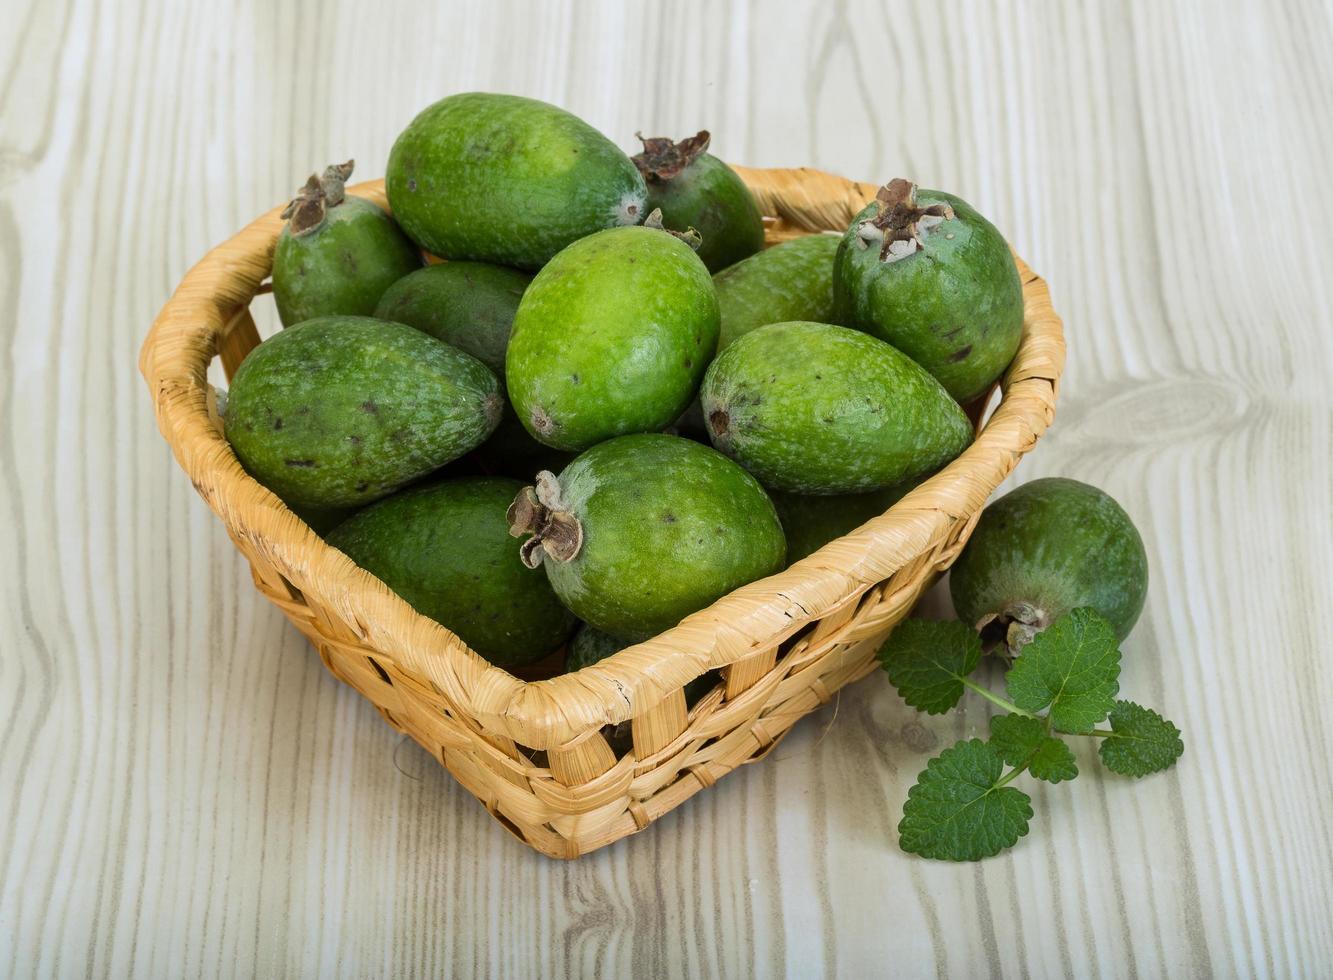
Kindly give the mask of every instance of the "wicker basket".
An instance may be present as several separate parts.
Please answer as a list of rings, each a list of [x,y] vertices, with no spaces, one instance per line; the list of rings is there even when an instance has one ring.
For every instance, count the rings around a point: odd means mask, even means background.
[[[312,641],[329,671],[371,700],[388,722],[432,752],[511,832],[546,855],[570,859],[635,833],[739,765],[763,758],[799,718],[826,703],[837,689],[871,671],[877,646],[957,554],[988,497],[1051,422],[1064,356],[1062,329],[1043,282],[1019,261],[1025,300],[1024,340],[1001,386],[1002,398],[970,449],[879,517],[779,574],[743,587],[657,637],[571,675],[527,682],[486,662],[445,628],[418,614],[388,588],[321,540],[275,496],[245,473],[220,432],[205,370],[218,355],[229,378],[259,338],[248,308],[267,277],[281,222],[277,207],[216,248],[189,272],[152,326],[139,360],[162,431],[181,465],[251,564],[255,584]],[[820,230],[843,230],[876,189],[816,171],[738,169],[766,214],[768,244]],[[683,686],[714,667],[723,680],[688,711]],[[350,191],[386,205],[382,182],[369,182]],[[633,745],[608,734],[628,721]]]

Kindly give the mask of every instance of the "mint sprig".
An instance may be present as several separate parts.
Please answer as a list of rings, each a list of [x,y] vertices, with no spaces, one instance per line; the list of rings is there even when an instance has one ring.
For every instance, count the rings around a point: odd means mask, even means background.
[[[1103,764],[1113,772],[1136,777],[1170,768],[1184,751],[1178,728],[1155,712],[1134,703],[1114,699],[1119,689],[1120,655],[1113,627],[1092,608],[1079,608],[1061,617],[1030,642],[1006,674],[1006,700],[969,678],[981,660],[980,639],[962,623],[909,620],[898,626],[879,654],[891,682],[909,705],[935,715],[955,707],[966,688],[979,693],[1006,712],[990,719],[990,740],[962,740],[931,760],[909,792],[899,826],[900,844],[905,851],[940,860],[971,861],[997,854],[1026,834],[1032,813],[1030,796],[1009,784],[1023,773],[1054,784],[1077,777],[1077,761],[1061,733],[1102,738],[1099,754]],[[1110,729],[1095,727],[1109,717]]]

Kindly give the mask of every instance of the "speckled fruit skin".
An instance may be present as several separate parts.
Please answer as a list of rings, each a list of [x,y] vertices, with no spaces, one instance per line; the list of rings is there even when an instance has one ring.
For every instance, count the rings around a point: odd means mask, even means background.
[[[1120,639],[1126,638],[1142,611],[1148,586],[1148,564],[1141,537],[1127,514],[1113,498],[1096,488],[1068,478],[1044,478],[1022,485],[989,505],[983,512],[970,539],[951,570],[950,591],[960,620],[974,625],[991,613],[1000,614],[1013,603],[1024,602],[1044,611],[1048,623],[1074,608],[1091,606],[1111,623]]]
[[[520,561],[517,542],[509,535],[505,512],[522,483],[501,478],[463,478],[407,490],[368,507],[330,533],[326,541],[379,578],[418,611],[447,627],[485,658],[502,667],[517,667],[536,661],[566,641],[577,621],[562,607],[544,577],[532,574]]]
[[[569,645],[564,672],[570,673],[605,659],[629,645],[627,641],[621,640],[584,623],[575,633]],[[719,682],[721,675],[720,670],[709,670],[685,686],[684,691],[687,706],[693,706]]]
[[[449,259],[471,259],[536,270],[569,243],[602,229],[642,222],[647,191],[640,174],[627,155],[582,119],[547,103],[510,95],[467,93],[444,98],[419,114],[395,141],[387,164],[386,189],[392,212],[408,235],[434,255]]]
[[[364,199],[348,196],[340,204],[328,208],[321,226],[299,237],[284,228],[276,245],[272,270],[273,292],[282,324],[289,326],[317,317],[336,315],[366,316],[372,314],[385,290],[408,273],[422,267],[422,254],[383,209]]]
[[[667,232],[643,227],[611,229],[582,239],[565,249],[538,273],[522,299],[514,324],[506,361],[507,386],[516,414],[534,438],[557,449],[581,450],[623,433],[658,431],[675,422],[694,396],[717,343],[719,312],[711,276],[690,247]]]
[[[885,488],[934,470],[958,455],[971,441],[972,429],[964,413],[933,378],[899,351],[866,334],[838,326],[797,321],[763,326],[742,337],[715,358],[700,390],[705,422],[715,447],[738,461],[771,489],[802,494],[827,495],[865,492]]]
[[[994,226],[960,198],[937,191],[918,189],[917,200],[921,207],[948,203],[956,216],[935,227],[925,238],[923,250],[893,263],[882,262],[876,246],[858,247],[857,226],[877,214],[878,204],[873,202],[857,216],[843,238],[835,262],[834,285],[837,322],[882,338],[922,365],[962,404],[984,394],[1011,362],[1020,344],[1023,315],[1022,285],[1009,247]]]
[[[710,272],[717,272],[763,249],[764,235],[762,217],[751,193],[737,174],[721,160],[705,152],[670,180],[647,180],[647,210],[661,209],[664,226],[682,233],[693,227],[703,237],[698,253]]]
[[[245,469],[281,497],[299,507],[361,506],[392,492],[475,448],[493,431],[505,406],[496,377],[479,361],[408,326],[362,317],[326,317],[304,322],[279,333],[259,345],[246,357],[233,379],[224,416],[225,433]]]
[[[763,325],[791,321],[834,322],[833,268],[840,237],[829,234],[807,236],[777,245],[739,262],[714,276],[721,314],[721,325],[718,349],[723,350],[741,336]]]
[[[808,496],[774,491],[770,494],[779,515],[788,544],[787,559],[789,566],[813,553],[828,543],[851,532],[873,518],[880,516],[915,486],[917,481],[907,481],[899,485],[868,493],[831,496]]]
[[[408,324],[477,358],[503,380],[505,354],[515,313],[532,276],[522,271],[484,263],[457,261],[421,268],[398,280],[385,291],[375,310],[376,318]]]
[[[562,499],[583,528],[583,546],[572,560],[563,563],[548,557],[542,564],[559,598],[580,618],[607,633],[626,640],[641,640],[676,625],[682,618],[744,584],[782,569],[786,544],[776,512],[761,486],[745,471],[710,448],[682,438],[659,434],[639,434],[612,439],[585,452],[559,475]]]

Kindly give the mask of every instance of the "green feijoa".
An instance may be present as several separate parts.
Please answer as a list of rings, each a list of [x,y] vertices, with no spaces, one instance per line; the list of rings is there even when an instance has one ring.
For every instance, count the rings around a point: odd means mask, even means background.
[[[505,355],[515,313],[532,275],[514,269],[477,262],[453,261],[421,268],[398,280],[385,291],[375,311],[376,317],[413,326],[477,358],[503,380]]]
[[[570,673],[605,659],[629,645],[627,641],[621,640],[584,623],[575,633],[569,644],[564,671]],[[687,706],[693,706],[715,687],[721,679],[721,671],[711,669],[686,685],[684,691]]]
[[[344,195],[344,184],[354,165],[352,161],[327,168],[322,179],[313,175],[282,214],[288,221],[276,243],[272,271],[273,294],[282,323],[287,327],[312,318],[333,315],[370,316],[386,289],[399,279],[422,266],[422,255],[388,214],[372,201]]]
[[[714,446],[741,463],[769,488],[793,493],[823,495],[854,493],[886,488],[934,470],[958,455],[969,444],[973,430],[960,407],[929,374],[905,355],[876,338],[842,327],[800,321],[763,326],[745,335],[716,357],[700,391],[705,421]]]
[[[888,342],[926,368],[956,400],[965,403],[985,393],[1013,359],[1022,337],[1023,295],[1017,269],[1008,245],[994,226],[960,198],[942,192],[918,189],[910,182],[898,178],[880,190],[878,198],[857,215],[842,240],[835,262],[834,285],[837,322],[865,331]]]
[[[264,341],[245,358],[233,379],[224,416],[225,433],[242,465],[257,479],[293,506],[326,508],[363,505],[391,493],[479,446],[495,427],[505,407],[497,379],[481,362],[409,326],[363,317],[323,317],[295,325]]]
[[[816,234],[782,243],[741,261],[714,276],[721,314],[721,325],[718,349],[723,350],[741,336],[761,326],[772,323],[793,321],[834,322],[833,269],[840,238],[832,234]]]
[[[535,277],[518,306],[506,360],[507,387],[516,414],[534,438],[557,449],[580,450],[620,434],[661,430],[675,421],[691,401],[717,344],[718,308],[711,276],[689,246],[667,231],[643,227],[608,229],[575,242],[550,261]]]
[[[429,252],[446,259],[471,259],[536,270],[571,242],[605,228],[638,224],[646,215],[644,181],[628,156],[585,121],[553,105],[519,96],[485,93],[465,93],[444,98],[421,112],[396,139],[387,162],[386,190],[393,213],[406,232]]]
[[[580,618],[607,633],[628,640],[640,640],[665,630],[739,586],[781,569],[785,555],[785,540],[774,507],[760,485],[741,468],[712,449],[683,438],[661,434],[638,434],[611,439],[583,453],[557,477],[548,472],[539,474],[536,487],[525,488],[510,508],[511,533],[533,535],[523,544],[523,558],[532,568],[542,563],[558,597]]]
[[[787,560],[790,565],[810,555],[828,543],[851,532],[870,520],[883,514],[916,485],[916,481],[907,481],[899,485],[868,493],[831,496],[809,496],[775,491],[770,494],[781,520],[787,541]]]
[[[422,614],[444,625],[490,662],[503,667],[518,667],[534,662],[563,644],[577,622],[559,602],[547,581],[526,569],[519,557],[517,542],[509,535],[505,511],[522,484],[502,478],[460,478],[402,491],[365,509],[327,535],[327,541],[388,586]]]
[[[664,226],[680,233],[693,228],[702,237],[698,253],[710,272],[717,272],[759,251],[765,242],[762,217],[752,195],[735,171],[721,160],[705,152],[711,139],[708,131],[700,131],[697,135],[677,142],[664,138],[642,138],[644,151],[632,158],[647,185],[647,209],[661,209]]]
[[[1149,570],[1143,542],[1130,517],[1112,497],[1095,487],[1068,478],[1043,478],[1026,483],[991,503],[982,514],[971,537],[952,568],[949,587],[959,619],[980,629],[988,640],[1002,643],[1014,655],[1037,633],[1074,608],[1091,606],[1109,622],[1123,641],[1139,617],[1146,598]]]

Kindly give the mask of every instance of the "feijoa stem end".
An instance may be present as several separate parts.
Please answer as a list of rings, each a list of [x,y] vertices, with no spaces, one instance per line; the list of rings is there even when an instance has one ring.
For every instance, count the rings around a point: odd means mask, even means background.
[[[1006,604],[1000,611],[987,614],[978,621],[976,628],[987,649],[992,649],[1008,660],[1016,658],[1033,638],[1050,624],[1054,617],[1046,610],[1028,601],[1017,601]]]
[[[650,183],[666,182],[677,176],[707,150],[712,136],[707,130],[701,130],[694,136],[677,141],[660,137],[645,138],[640,131],[635,136],[643,142],[644,150],[631,158],[646,181]]]
[[[664,226],[661,208],[655,208],[644,220],[643,225],[644,227],[662,231],[682,241],[697,253],[702,244],[702,234],[692,227],[688,227],[685,232],[678,232]]]
[[[859,247],[864,249],[872,243],[880,243],[880,261],[891,263],[904,259],[923,249],[926,238],[936,226],[955,217],[952,207],[947,204],[937,204],[923,208],[918,206],[916,198],[917,184],[903,178],[895,178],[879,189],[875,197],[879,208],[877,215],[858,224],[856,239]]]
[[[354,160],[349,160],[342,164],[336,164],[326,167],[322,177],[312,174],[281,214],[282,219],[288,219],[290,233],[296,237],[311,233],[322,224],[328,208],[340,205],[345,199],[345,184],[353,172]]]
[[[579,554],[583,541],[583,530],[581,524],[563,502],[557,477],[549,471],[540,471],[536,479],[536,485],[522,488],[507,511],[510,536],[532,535],[520,546],[520,557],[527,568],[536,569],[546,556],[560,563],[572,561]]]

